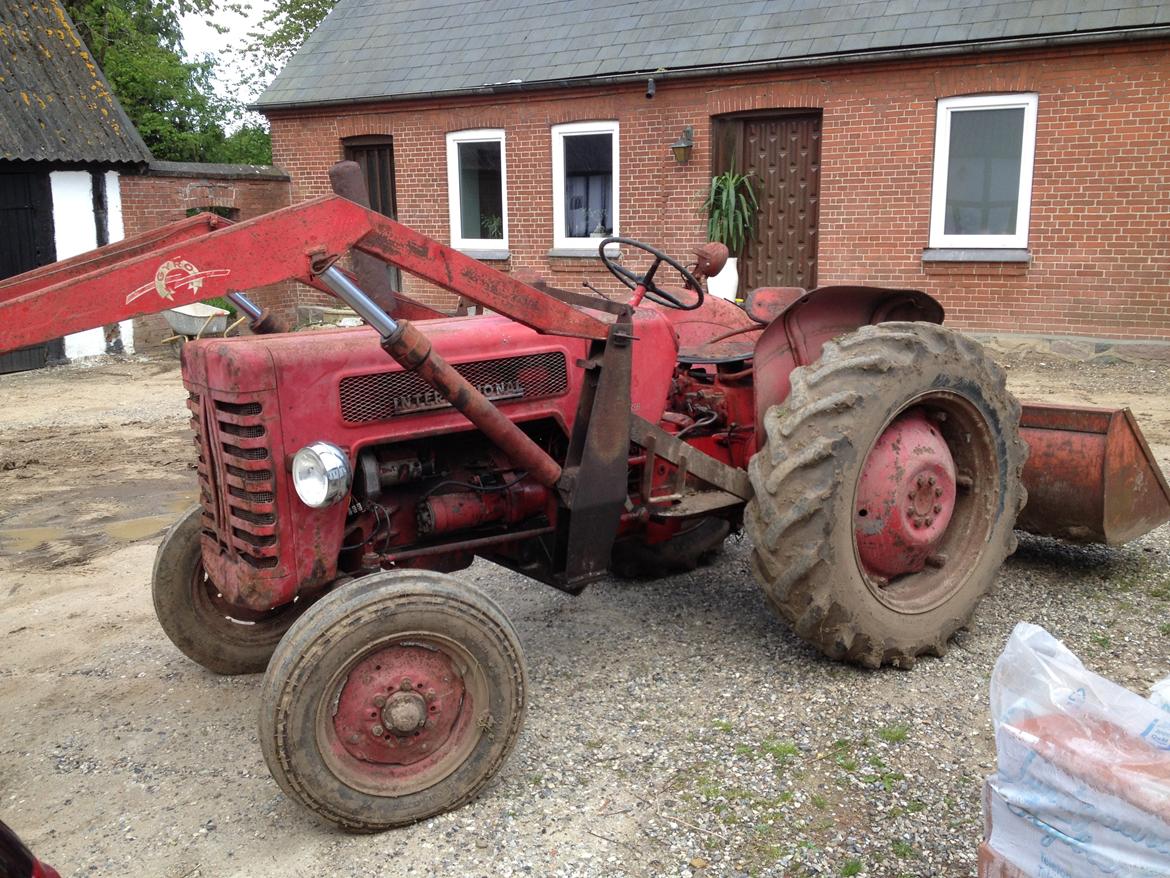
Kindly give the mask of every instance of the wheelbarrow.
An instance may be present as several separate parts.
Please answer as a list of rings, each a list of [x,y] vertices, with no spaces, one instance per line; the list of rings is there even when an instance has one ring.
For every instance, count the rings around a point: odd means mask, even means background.
[[[241,321],[235,321],[229,328],[228,321],[231,313],[225,309],[205,303],[197,303],[176,307],[162,312],[174,335],[164,341],[197,339],[207,335],[225,335]]]

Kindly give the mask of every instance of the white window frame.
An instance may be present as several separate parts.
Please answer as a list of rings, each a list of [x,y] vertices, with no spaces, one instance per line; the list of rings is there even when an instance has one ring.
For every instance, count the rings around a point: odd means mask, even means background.
[[[565,234],[565,197],[564,138],[568,136],[594,134],[612,134],[612,140],[612,236],[620,236],[620,154],[619,150],[620,128],[618,121],[590,121],[569,123],[552,126],[553,227],[554,231],[553,246],[555,250],[588,250],[591,256],[597,256],[598,241],[589,237],[570,237]]]
[[[446,138],[447,150],[449,211],[451,247],[462,250],[505,253],[509,248],[507,168],[505,131],[501,129],[474,129],[447,133]],[[498,142],[500,146],[502,215],[502,239],[478,238],[465,238],[462,234],[461,199],[461,186],[458,145],[465,143],[483,143]]]
[[[937,100],[937,110],[929,243],[930,248],[1026,249],[1028,240],[1035,147],[1035,141],[1038,99],[1035,93],[1021,93],[954,97]],[[1015,234],[963,235],[945,233],[945,212],[952,113],[958,112],[997,109],[1020,109],[1024,111],[1016,230]]]

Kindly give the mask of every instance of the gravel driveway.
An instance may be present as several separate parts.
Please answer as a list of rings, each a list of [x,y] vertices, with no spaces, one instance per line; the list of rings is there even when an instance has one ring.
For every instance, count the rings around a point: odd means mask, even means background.
[[[268,775],[255,738],[258,678],[216,678],[183,658],[158,629],[151,606],[148,575],[160,527],[191,499],[190,445],[177,370],[167,363],[126,362],[0,378],[0,695],[0,815],[64,875],[322,876],[974,875],[975,846],[981,836],[980,785],[995,760],[986,698],[990,669],[1015,621],[1038,622],[1063,639],[1089,666],[1141,692],[1170,670],[1170,528],[1118,550],[1082,549],[1028,536],[946,658],[921,660],[913,671],[866,672],[824,661],[776,620],[751,579],[748,543],[732,540],[712,567],[654,582],[602,581],[574,599],[481,561],[459,575],[488,589],[514,621],[527,650],[532,690],[529,720],[513,756],[482,796],[468,807],[407,829],[374,836],[348,836],[324,827],[284,798]],[[1113,364],[1075,366],[1016,357],[1008,362],[1013,383],[1033,397],[1132,402],[1165,468],[1170,451],[1166,369]],[[84,407],[61,403],[83,393]]]

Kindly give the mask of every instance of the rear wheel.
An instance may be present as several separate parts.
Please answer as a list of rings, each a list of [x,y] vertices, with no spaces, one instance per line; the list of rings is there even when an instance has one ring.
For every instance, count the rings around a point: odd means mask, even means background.
[[[443,574],[418,569],[370,574],[330,594],[309,609],[282,641],[264,677],[259,728],[263,752],[272,774],[286,794],[330,822],[353,831],[375,831],[412,823],[454,808],[472,799],[497,771],[514,746],[524,720],[528,692],[523,654],[517,635],[500,609],[487,596]]]
[[[1018,433],[1020,406],[1006,389],[1003,373],[976,342],[931,323],[891,323],[865,327],[826,346],[818,363],[792,371],[790,397],[765,415],[766,443],[748,467],[756,495],[746,510],[745,526],[754,544],[753,568],[770,600],[801,636],[829,656],[876,668],[884,664],[910,668],[920,653],[942,655],[953,632],[966,623],[1007,554],[1014,550],[1013,524],[1027,497],[1019,477],[1028,452]]]
[[[186,656],[211,671],[225,675],[263,672],[280,639],[307,605],[299,601],[270,611],[259,612],[236,606],[227,601],[203,569],[201,541],[201,507],[193,506],[167,532],[157,552],[152,575],[152,594],[157,618],[168,637]]]

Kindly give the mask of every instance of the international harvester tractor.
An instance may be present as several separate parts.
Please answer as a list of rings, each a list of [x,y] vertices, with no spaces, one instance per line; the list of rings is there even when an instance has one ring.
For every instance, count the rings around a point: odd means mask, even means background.
[[[721,245],[700,246],[690,267],[645,243],[615,236],[599,243],[600,261],[631,293],[618,300],[505,274],[340,196],[327,196],[237,224],[206,214],[0,282],[0,351],[214,296],[231,296],[252,319],[254,335],[194,341],[182,349],[182,371],[197,451],[198,503],[168,530],[153,568],[153,597],[161,627],[182,653],[217,674],[264,673],[258,735],[267,764],[287,795],[338,826],[370,831],[406,824],[464,804],[494,775],[517,740],[529,701],[523,653],[515,630],[491,597],[451,576],[478,556],[574,595],[607,572],[650,577],[693,567],[742,527],[751,538],[753,572],[769,600],[796,633],[832,659],[909,669],[920,655],[942,655],[1016,545],[1012,527],[1079,541],[1122,542],[1170,518],[1170,491],[1129,412],[1020,404],[1005,389],[1004,373],[973,340],[943,327],[943,307],[922,291],[855,286],[754,289],[743,307],[703,294],[703,282],[727,257]],[[364,318],[365,327],[289,334],[242,293],[289,278],[331,292]],[[483,315],[449,317],[359,280],[371,257],[482,305]],[[338,262],[353,250],[354,275]]]

